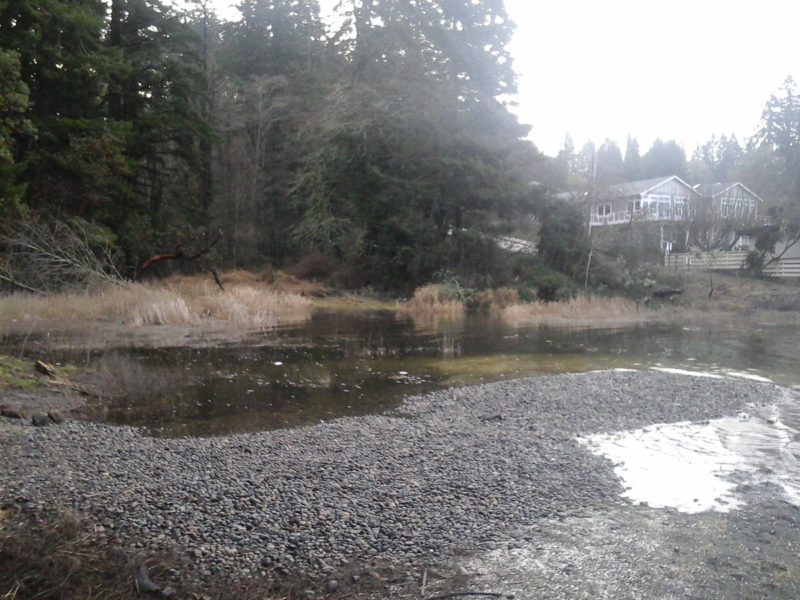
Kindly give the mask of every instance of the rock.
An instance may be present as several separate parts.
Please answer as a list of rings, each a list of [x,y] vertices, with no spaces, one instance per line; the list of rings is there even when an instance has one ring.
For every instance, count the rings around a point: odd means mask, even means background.
[[[32,417],[31,421],[34,426],[41,427],[48,426],[53,423],[50,418],[47,414],[37,414]]]
[[[143,561],[138,568],[135,577],[135,581],[137,588],[140,593],[147,593],[157,595],[161,595],[162,591],[160,587],[153,583],[150,578],[146,564]]]
[[[57,410],[50,410],[47,414],[51,421],[56,424],[60,424],[64,422],[65,418],[61,412]]]
[[[339,582],[337,580],[333,579],[328,581],[326,585],[326,589],[328,593],[332,593],[338,590],[339,586]]]

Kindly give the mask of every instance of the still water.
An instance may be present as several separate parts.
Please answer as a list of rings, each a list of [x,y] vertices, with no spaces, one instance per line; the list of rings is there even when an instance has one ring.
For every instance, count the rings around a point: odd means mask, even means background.
[[[405,397],[440,388],[542,374],[613,368],[666,368],[764,378],[788,386],[800,384],[800,367],[796,343],[800,328],[755,323],[748,328],[656,326],[616,329],[587,329],[514,327],[489,316],[474,315],[458,321],[423,325],[389,312],[338,313],[321,311],[306,323],[252,335],[242,344],[206,348],[126,349],[65,358],[97,368],[116,397],[110,404],[97,408],[97,418],[106,422],[147,427],[155,436],[212,435],[294,426],[342,416],[379,412],[397,405]]]
[[[656,424],[642,429],[594,435],[580,440],[591,450],[610,459],[625,489],[623,496],[631,501],[657,508],[671,508],[690,514],[708,511],[725,512],[743,507],[745,500],[740,493],[744,484],[747,489],[767,486],[784,501],[800,507],[800,404],[787,392],[785,400],[735,415],[699,423],[672,423]]]

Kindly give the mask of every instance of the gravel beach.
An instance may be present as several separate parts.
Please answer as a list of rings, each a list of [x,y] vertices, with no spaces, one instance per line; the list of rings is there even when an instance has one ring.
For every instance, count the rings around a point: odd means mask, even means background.
[[[57,505],[89,516],[104,533],[127,550],[145,552],[176,547],[187,553],[196,573],[246,578],[264,574],[317,576],[339,568],[347,561],[360,564],[379,559],[405,566],[436,564],[495,546],[521,526],[583,517],[611,504],[618,505],[621,487],[609,461],[589,453],[577,440],[577,436],[640,427],[655,423],[708,420],[777,401],[787,391],[772,384],[732,379],[712,379],[649,371],[607,371],[521,379],[442,391],[408,399],[398,409],[383,415],[346,418],[300,428],[213,438],[155,439],[136,429],[74,421],[43,428],[0,429],[3,463],[0,473],[0,504],[23,498],[43,505]]]

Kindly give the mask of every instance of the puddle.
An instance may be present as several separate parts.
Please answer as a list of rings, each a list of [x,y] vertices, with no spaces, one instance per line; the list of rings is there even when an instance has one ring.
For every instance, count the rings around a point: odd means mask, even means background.
[[[797,598],[800,587],[796,556],[800,535],[796,526],[800,495],[800,397],[788,389],[780,402],[741,414],[699,423],[660,424],[636,430],[591,436],[580,440],[588,449],[612,460],[626,490],[623,495],[628,500],[581,515],[521,525],[506,542],[464,560],[463,569],[472,575],[472,587],[522,598],[555,600],[624,600],[698,598]],[[704,374],[693,370],[685,374],[695,376]]]
[[[800,411],[797,400],[788,400],[784,403],[759,409],[753,412],[700,423],[659,424],[638,430],[597,435],[580,439],[590,450],[611,460],[626,489],[623,495],[632,502],[659,508],[672,508],[688,513],[710,511],[727,512],[741,507],[745,502],[740,487],[769,484],[779,487],[785,500],[800,506]]]

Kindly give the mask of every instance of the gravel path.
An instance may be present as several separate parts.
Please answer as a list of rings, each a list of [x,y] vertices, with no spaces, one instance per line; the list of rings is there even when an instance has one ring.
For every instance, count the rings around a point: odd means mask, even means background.
[[[577,435],[645,426],[652,423],[715,418],[777,399],[783,390],[770,384],[728,379],[706,379],[659,372],[610,371],[531,378],[449,390],[411,398],[392,414],[342,419],[302,428],[214,438],[163,439],[148,437],[136,429],[75,422],[44,428],[27,428],[22,436],[0,432],[3,460],[0,476],[0,504],[18,498],[67,506],[90,516],[124,547],[146,551],[174,546],[187,549],[199,573],[226,573],[244,577],[272,571],[317,575],[347,562],[378,558],[402,564],[426,564],[470,550],[489,547],[511,529],[544,517],[566,518],[583,515],[616,499],[620,489],[609,462],[588,453],[576,440]]]

